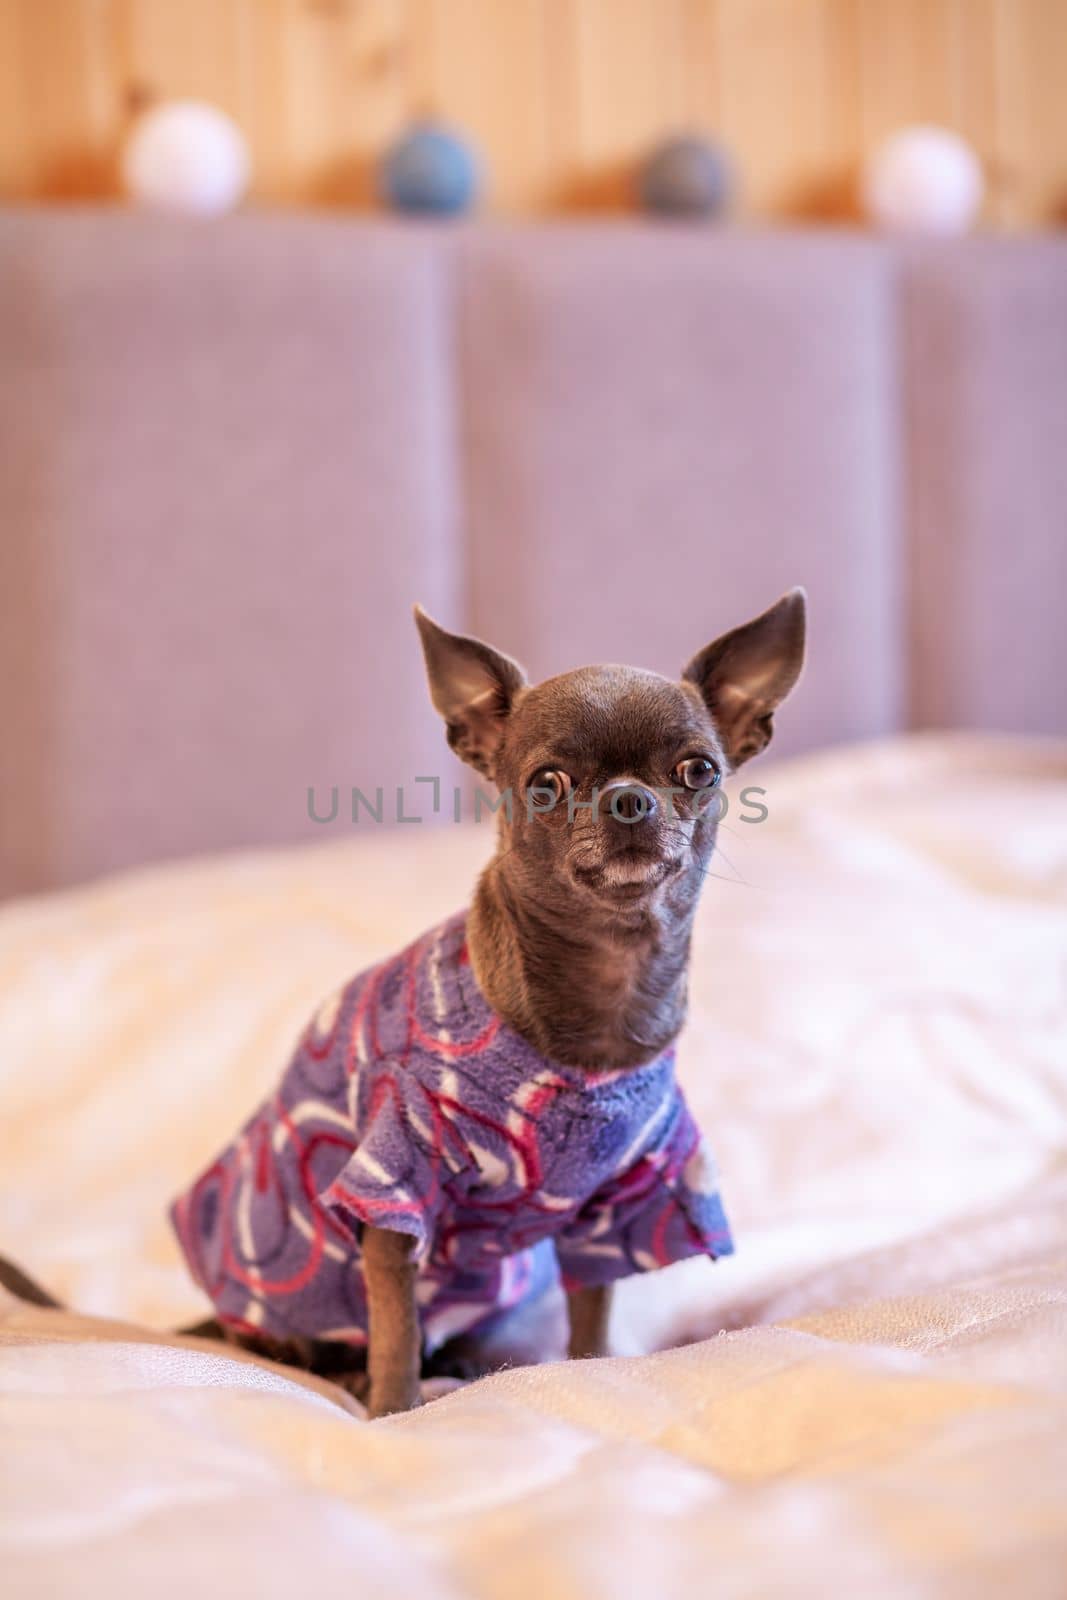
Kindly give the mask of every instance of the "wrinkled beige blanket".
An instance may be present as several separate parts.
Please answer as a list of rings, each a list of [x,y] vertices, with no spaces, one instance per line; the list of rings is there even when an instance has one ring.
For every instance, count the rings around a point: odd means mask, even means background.
[[[701,1261],[625,1285],[615,1321],[616,1360],[515,1369],[373,1426],[319,1388],[261,1364],[149,1331],[201,1312],[162,1219],[164,1203],[270,1084],[308,1008],[343,977],[460,904],[489,841],[485,830],[354,830],[352,839],[302,851],[175,865],[0,912],[0,1244],[81,1309],[81,1317],[23,1309],[0,1294],[0,1588],[5,1596],[503,1597],[947,1595],[1067,1595],[1067,749],[962,739],[911,741],[845,752],[759,773],[770,818],[756,826],[731,813],[701,916],[682,1074],[718,1154],[740,1254],[715,1268]]]

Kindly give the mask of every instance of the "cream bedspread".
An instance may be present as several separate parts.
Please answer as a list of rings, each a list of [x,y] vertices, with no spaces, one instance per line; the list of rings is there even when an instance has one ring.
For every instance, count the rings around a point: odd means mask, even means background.
[[[0,1294],[0,1587],[5,1596],[281,1596],[509,1597],[1067,1595],[1067,748],[958,738],[890,743],[764,771],[769,820],[754,827],[732,813],[701,916],[682,1075],[718,1155],[740,1254],[714,1267],[699,1261],[624,1286],[611,1361],[514,1369],[372,1426],[328,1390],[262,1364],[150,1331],[202,1312],[162,1220],[164,1203],[270,1084],[310,1006],[340,980],[461,903],[489,840],[486,830],[372,830],[311,850],[175,865],[0,912],[0,1243],[84,1314],[26,1310]]]

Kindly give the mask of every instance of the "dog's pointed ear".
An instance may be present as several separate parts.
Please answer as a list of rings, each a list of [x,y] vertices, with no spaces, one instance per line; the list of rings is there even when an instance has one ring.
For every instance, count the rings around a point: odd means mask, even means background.
[[[684,669],[682,678],[698,687],[723,742],[725,753],[734,769],[764,749],[773,735],[773,712],[797,683],[804,661],[806,621],[806,593],[799,587],[789,591],[762,615],[725,634],[697,654]]]
[[[418,604],[413,610],[422,643],[432,703],[446,723],[448,742],[458,756],[491,780],[495,777],[495,765],[506,722],[516,695],[527,684],[523,669],[509,657],[476,638],[450,633],[430,618]]]

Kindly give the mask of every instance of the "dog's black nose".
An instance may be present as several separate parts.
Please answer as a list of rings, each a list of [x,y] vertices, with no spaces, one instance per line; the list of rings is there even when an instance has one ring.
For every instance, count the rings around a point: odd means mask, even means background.
[[[600,793],[600,814],[628,826],[632,826],[657,817],[659,802],[655,791],[639,783],[620,780],[605,786]]]

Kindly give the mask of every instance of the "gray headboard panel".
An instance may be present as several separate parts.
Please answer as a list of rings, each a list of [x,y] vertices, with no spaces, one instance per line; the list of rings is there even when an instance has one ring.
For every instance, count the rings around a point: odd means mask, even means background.
[[[464,308],[473,619],[541,674],[592,660],[627,660],[671,674],[717,633],[759,612],[795,583],[809,587],[812,631],[803,689],[780,720],[775,750],[790,751],[893,731],[900,725],[902,685],[893,273],[887,255],[867,241],[829,234],[774,238],[623,226],[513,232],[472,242]]]
[[[426,695],[410,612],[413,597],[447,615],[458,611],[457,497],[442,258],[425,240],[381,229],[295,219],[239,218],[206,228],[115,214],[0,217],[0,495],[4,527],[0,603],[0,716],[5,732],[1,873],[8,889],[69,881],[130,861],[306,835],[308,784],[392,785],[423,766],[440,738]]]

